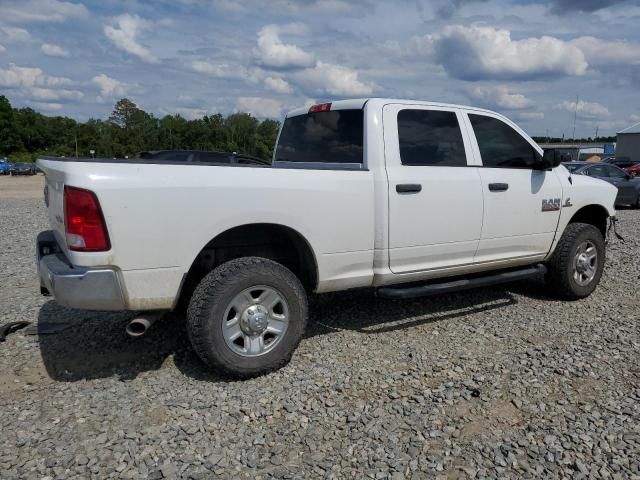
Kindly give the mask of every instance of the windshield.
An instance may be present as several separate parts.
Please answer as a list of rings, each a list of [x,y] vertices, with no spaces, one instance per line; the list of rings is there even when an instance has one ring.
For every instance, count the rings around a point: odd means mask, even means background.
[[[355,164],[363,164],[363,110],[340,110],[312,113],[286,118],[278,142],[275,155],[275,161],[288,162],[297,162]]]

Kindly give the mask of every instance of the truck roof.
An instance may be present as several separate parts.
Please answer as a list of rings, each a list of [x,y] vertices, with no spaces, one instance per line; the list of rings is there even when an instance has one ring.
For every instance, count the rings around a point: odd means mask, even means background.
[[[354,109],[362,109],[366,103],[370,101],[375,101],[383,104],[402,104],[419,105],[440,107],[449,108],[458,108],[496,114],[500,115],[493,111],[476,107],[455,104],[451,104],[429,101],[405,99],[375,97],[348,99],[326,102],[331,104],[331,110]],[[292,110],[287,113],[286,118],[309,113],[309,106],[306,107],[300,107]]]

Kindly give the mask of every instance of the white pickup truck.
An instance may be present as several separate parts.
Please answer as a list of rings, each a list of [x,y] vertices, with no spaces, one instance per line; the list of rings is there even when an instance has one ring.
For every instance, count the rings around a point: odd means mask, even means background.
[[[337,101],[290,112],[283,122],[271,165],[227,164],[146,159],[133,160],[40,158],[37,163],[46,175],[45,198],[52,230],[41,233],[36,242],[42,293],[53,295],[60,304],[81,309],[151,311],[172,310],[181,302],[187,305],[187,329],[195,351],[207,365],[236,376],[252,376],[286,364],[304,334],[307,316],[307,292],[319,293],[373,286],[380,297],[405,298],[429,295],[545,274],[553,293],[570,300],[585,297],[596,288],[604,268],[606,227],[615,217],[616,187],[585,176],[572,176],[549,151],[545,153],[526,133],[500,114],[476,108],[427,102],[375,98]]]

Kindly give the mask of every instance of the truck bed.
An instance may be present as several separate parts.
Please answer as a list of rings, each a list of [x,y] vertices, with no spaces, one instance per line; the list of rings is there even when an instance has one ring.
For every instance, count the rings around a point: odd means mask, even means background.
[[[216,236],[235,227],[251,224],[285,225],[309,241],[322,282],[317,285],[318,292],[370,284],[372,277],[374,234],[373,179],[369,171],[330,171],[271,168],[254,165],[242,165],[160,162],[144,159],[85,159],[40,157],[38,164],[45,174],[49,220],[60,249],[72,265],[80,267],[116,267],[122,278],[128,309],[171,308],[185,276],[199,252]],[[70,186],[93,191],[100,202],[112,247],[107,252],[78,252],[67,249],[64,220],[64,186]],[[353,278],[353,265],[360,269],[361,278]]]

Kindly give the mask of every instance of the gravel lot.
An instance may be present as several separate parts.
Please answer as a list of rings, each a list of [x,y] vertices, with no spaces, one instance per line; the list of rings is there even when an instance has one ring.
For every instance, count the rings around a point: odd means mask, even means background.
[[[7,187],[24,179],[0,178],[0,324],[17,320],[33,321],[39,336],[23,330],[10,335],[0,348],[0,477],[5,478],[370,478],[640,478],[640,308],[639,285],[640,211],[620,211],[620,231],[627,243],[612,242],[601,286],[588,300],[565,304],[547,296],[538,281],[400,303],[374,298],[370,292],[352,292],[312,298],[310,331],[287,368],[267,376],[243,382],[228,382],[206,371],[189,347],[179,318],[168,318],[154,326],[145,338],[132,341],[123,332],[131,313],[90,313],[66,309],[39,295],[31,247],[36,233],[47,227],[38,179],[25,179],[24,188]]]

